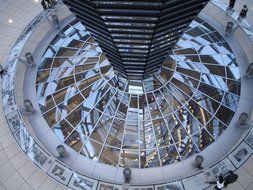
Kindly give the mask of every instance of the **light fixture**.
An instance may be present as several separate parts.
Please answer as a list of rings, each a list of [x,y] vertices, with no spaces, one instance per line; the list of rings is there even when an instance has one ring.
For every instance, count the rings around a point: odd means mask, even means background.
[[[12,21],[14,20],[10,19],[7,21],[11,24],[14,22]]]

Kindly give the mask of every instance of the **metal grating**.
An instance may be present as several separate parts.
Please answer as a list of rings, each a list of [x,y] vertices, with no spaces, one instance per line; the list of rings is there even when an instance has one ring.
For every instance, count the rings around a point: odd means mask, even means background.
[[[134,1],[90,0],[62,0],[77,17],[83,22],[103,51],[115,69],[131,80],[141,80],[151,76],[159,69],[166,58],[187,27],[208,2],[210,0],[151,0],[147,1],[143,0]]]

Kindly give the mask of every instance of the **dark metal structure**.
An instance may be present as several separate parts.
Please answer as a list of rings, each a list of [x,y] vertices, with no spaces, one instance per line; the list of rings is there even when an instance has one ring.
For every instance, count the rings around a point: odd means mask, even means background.
[[[209,0],[128,0],[124,1],[120,0],[62,0],[77,17],[82,21],[93,36],[115,69],[127,77],[131,80],[140,80],[148,77],[156,72],[164,61],[167,55],[179,39],[187,27],[201,10],[202,10]]]

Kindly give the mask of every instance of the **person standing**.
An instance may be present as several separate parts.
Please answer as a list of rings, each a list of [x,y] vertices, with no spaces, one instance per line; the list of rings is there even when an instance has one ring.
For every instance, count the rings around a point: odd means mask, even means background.
[[[235,4],[236,0],[230,0],[229,3],[228,9],[231,10],[233,9]]]
[[[248,12],[248,8],[247,5],[244,5],[243,8],[240,13],[238,19],[242,20],[240,19],[245,18],[246,18],[247,12]]]
[[[51,1],[52,0],[44,0],[47,2],[48,6],[52,6],[53,5]]]
[[[46,2],[44,1],[46,0],[42,0],[41,3],[42,6],[45,11],[48,7]]]
[[[222,190],[225,186],[225,181],[222,175],[221,174],[216,182],[207,182],[207,183],[211,184],[215,184],[217,185],[213,188],[217,190]]]
[[[229,5],[230,8],[233,9],[235,4],[236,0],[230,0]]]

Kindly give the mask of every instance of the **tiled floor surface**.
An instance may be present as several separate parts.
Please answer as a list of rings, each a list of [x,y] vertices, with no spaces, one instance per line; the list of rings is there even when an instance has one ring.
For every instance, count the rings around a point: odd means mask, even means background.
[[[29,161],[17,146],[6,124],[2,108],[1,97],[0,99],[0,190],[13,190],[17,189],[22,190],[56,190],[65,189],[63,187],[41,172]],[[0,0],[0,64],[6,62],[9,52],[17,37],[25,27],[42,9],[40,3],[33,0]],[[237,182],[227,187],[230,190],[241,190],[245,189],[249,190],[253,190],[253,155],[236,173],[240,176]],[[239,12],[243,4],[247,4],[249,8],[247,19],[253,26],[253,0],[237,0],[235,8]],[[10,19],[12,19],[12,23],[8,23]]]

